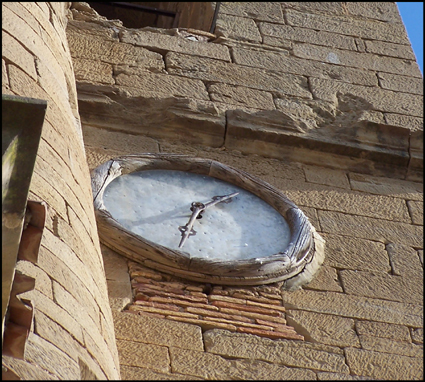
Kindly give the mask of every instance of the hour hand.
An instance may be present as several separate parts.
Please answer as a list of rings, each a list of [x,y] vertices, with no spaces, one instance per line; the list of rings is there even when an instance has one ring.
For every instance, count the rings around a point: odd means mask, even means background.
[[[191,216],[188,223],[184,226],[180,226],[179,229],[182,234],[181,240],[178,246],[180,248],[183,246],[188,237],[196,234],[196,231],[192,229],[194,223],[197,218],[202,218],[201,213],[208,208],[213,206],[218,203],[223,202],[227,203],[231,201],[230,199],[238,195],[240,193],[236,192],[228,195],[220,196],[214,196],[209,202],[205,203],[197,202],[193,202],[191,206],[192,215]]]

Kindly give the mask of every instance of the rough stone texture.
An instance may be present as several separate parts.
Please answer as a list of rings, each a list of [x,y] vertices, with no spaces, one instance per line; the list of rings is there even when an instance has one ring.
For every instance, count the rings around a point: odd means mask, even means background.
[[[385,249],[385,244],[373,241],[330,234],[322,234],[326,242],[326,263],[332,267],[359,270],[367,270],[385,272],[389,272],[391,269],[388,254]],[[356,256],[351,256],[352,252],[356,254]],[[372,252],[374,256],[369,256]]]
[[[423,344],[423,328],[419,328],[415,329],[412,328],[411,330],[411,334],[413,342],[419,344]]]
[[[57,376],[61,379],[77,380],[80,376],[80,371],[77,363],[65,353],[52,344],[41,337],[32,333],[30,333],[26,348],[25,358],[30,362],[37,365],[52,374]]]
[[[319,372],[318,374],[317,372],[317,379],[320,380],[371,380],[371,378],[369,377],[350,375],[338,373],[323,372]]]
[[[348,373],[348,369],[342,356],[337,354],[315,349],[308,344],[286,340],[275,341],[267,339],[262,340],[258,337],[250,335],[227,332],[220,330],[211,330],[204,333],[205,348],[207,352],[217,354],[228,357],[250,359],[254,358],[258,360],[270,362],[287,366],[317,369],[318,370]]]
[[[423,225],[423,200],[422,202],[416,201],[407,201],[407,203],[412,220],[413,223],[419,225]]]
[[[290,368],[255,360],[230,360],[214,354],[194,351],[185,349],[170,348],[171,364],[172,371],[182,374],[195,376],[204,379],[239,379],[244,380],[248,379],[265,380],[307,380],[316,379],[313,371],[296,368]]]
[[[380,298],[380,299],[410,303],[422,304],[423,300],[423,280],[411,277],[407,278],[380,273],[364,272],[366,271],[341,270],[340,275],[345,293],[361,296]]]
[[[407,278],[412,277],[423,278],[423,265],[418,255],[417,251],[410,247],[402,244],[396,243],[389,243],[386,247],[389,257],[392,268],[395,275],[400,275]],[[419,245],[422,246],[423,244]]]
[[[217,59],[229,62],[230,58],[228,48],[222,45],[212,44],[204,42],[196,42],[176,36],[171,36],[160,33],[155,33],[145,30],[125,30],[120,33],[121,42],[132,44],[154,50],[158,50],[162,52],[170,51],[180,53],[188,54],[192,55]],[[126,62],[121,60],[121,64]],[[151,51],[150,54],[154,54]]]
[[[114,342],[109,341],[113,327],[102,265],[91,198],[90,179],[85,156],[77,101],[75,77],[65,30],[69,3],[16,3],[2,3],[2,41],[5,63],[3,69],[7,78],[3,92],[16,95],[47,100],[48,104],[37,158],[29,194],[36,200],[43,200],[47,203],[48,216],[42,239],[37,266],[22,265],[22,271],[36,274],[36,285],[43,282],[43,287],[27,293],[27,297],[36,308],[35,315],[38,325],[33,325],[38,335],[31,332],[24,361],[32,371],[35,364],[46,372],[40,372],[39,379],[44,379],[47,370],[48,378],[80,379],[80,369],[77,356],[98,379],[119,377],[119,367],[117,350]],[[69,311],[71,305],[61,299],[60,288],[61,283],[67,285],[67,296],[72,300],[76,294],[79,298],[78,309]],[[85,343],[83,328],[84,326],[99,343],[103,343],[102,352],[96,352],[93,344]],[[14,371],[26,376],[22,362]],[[104,328],[109,334],[101,331],[100,315],[104,321]],[[53,296],[49,291],[53,284]],[[105,343],[107,337],[110,344]]]
[[[117,345],[120,350],[119,354],[120,360],[120,364],[129,366],[142,367],[165,373],[170,372],[170,361],[167,347],[149,344],[140,344],[142,343],[126,340],[121,340],[117,339]]]
[[[226,15],[222,14],[217,20],[215,28],[215,34],[218,36],[222,36],[241,41],[257,42],[261,42],[261,36],[258,30],[256,23],[251,19],[235,16]]]
[[[378,73],[378,77],[380,86],[384,89],[403,92],[423,95],[423,80],[419,78],[414,78],[406,76],[400,76],[395,74],[385,73]]]
[[[379,379],[399,379],[401,375],[406,379],[416,379],[421,380],[423,377],[423,361],[422,357],[410,357],[398,355],[381,353],[360,349],[348,348],[346,351],[347,362],[353,374],[367,376]]]
[[[206,58],[194,57],[171,52],[165,56],[167,69],[170,74],[174,74],[190,78],[200,79],[206,81],[217,82],[221,82],[232,85],[246,86],[262,90],[267,90],[281,94],[290,95],[307,98],[311,98],[311,94],[307,89],[307,84],[306,79],[300,76],[282,73],[279,75],[273,72],[265,70],[257,70],[252,68],[240,66],[232,63],[227,63]]]
[[[370,86],[377,85],[377,80],[375,74],[371,71],[355,69],[356,68],[345,68],[341,66],[337,66],[326,63],[310,61],[291,56],[290,57],[286,51],[280,52],[252,50],[238,47],[234,47],[232,51],[235,63],[243,65],[287,73],[290,73],[332,80],[336,79],[345,82]]]
[[[316,183],[335,187],[339,188],[350,189],[350,185],[346,173],[341,171],[330,169],[322,168],[314,166],[303,166],[307,182]]]
[[[243,4],[236,2],[226,2],[221,4],[220,9],[220,13],[237,16],[253,18],[256,20],[270,21],[280,23],[284,23],[283,15],[281,7],[279,3],[273,2],[264,2],[261,4],[254,2],[247,3]]]
[[[389,113],[384,113],[385,120],[388,124],[396,126],[406,127],[412,131],[423,131],[423,118],[414,117],[405,115]],[[418,179],[411,179],[414,181],[418,181]],[[419,177],[419,182],[421,179]]]
[[[388,90],[371,88],[348,84],[342,82],[323,79],[311,78],[311,87],[313,95],[321,100],[331,101],[335,100],[337,93],[347,94],[348,93],[366,100],[374,110],[385,112],[389,112],[417,116],[421,116],[422,112],[422,96],[405,93],[400,93]]]
[[[273,101],[273,97],[271,93],[256,90],[244,87],[236,87],[223,84],[213,84],[208,87],[208,92],[212,101],[226,103],[243,107],[260,109],[265,110],[271,110],[275,109]]]
[[[334,346],[345,347],[351,346],[354,347],[361,347],[355,330],[354,329],[354,321],[355,320],[336,316],[298,310],[289,310],[286,317],[289,324],[295,328],[299,333],[303,334],[308,341],[321,343]]]
[[[129,313],[113,312],[114,321],[116,332],[116,338],[118,339],[134,341],[165,346],[173,346],[201,351],[203,348],[202,335],[199,327],[182,323],[176,323],[165,320],[158,319],[150,317],[140,316]]]
[[[362,336],[374,336],[384,338],[393,339],[391,340],[410,342],[410,337],[408,328],[404,326],[385,323],[366,321],[357,321],[356,326],[357,333]]]
[[[375,241],[386,242],[403,242],[415,247],[422,247],[423,243],[423,226],[415,226],[399,222],[385,221],[375,218],[351,215],[346,215],[338,212],[328,211],[323,211],[319,210],[318,213],[321,226],[324,232],[348,236],[352,236]]]
[[[419,357],[423,356],[423,346],[404,342],[396,341],[389,339],[385,338],[381,338],[370,336],[364,336],[360,335],[359,337],[362,349],[369,350],[383,353],[387,353],[403,355],[411,357]]]
[[[349,173],[350,184],[352,189],[373,194],[384,195],[410,200],[414,200],[423,201],[423,183],[418,183],[373,176],[365,175],[366,174]]]
[[[385,71],[390,73],[401,74],[408,76],[416,77],[420,78],[420,72],[415,61],[410,61],[389,57],[385,57],[374,54],[370,54],[354,52],[308,44],[294,44],[293,49],[294,54],[296,57],[324,62],[351,67],[360,68],[377,71]]]
[[[310,29],[301,28],[278,24],[264,23],[259,23],[259,28],[261,33],[264,37],[269,36],[274,38],[278,41],[284,38],[292,41],[303,42],[324,46],[328,46],[342,49],[357,50],[357,46],[353,37],[339,35],[323,31],[317,31]],[[270,40],[263,39],[264,43],[267,44]]]
[[[175,373],[162,373],[154,371],[149,369],[122,365],[121,368],[121,379],[124,380],[199,380],[202,378],[179,374]]]
[[[291,292],[282,292],[282,296],[285,303],[285,307],[289,310],[306,310],[314,312],[361,319],[375,321],[418,327],[422,327],[422,306],[418,305],[376,299],[359,296],[355,296],[332,292],[325,292],[306,290]]]
[[[315,277],[311,282],[304,286],[307,289],[311,289],[326,290],[331,291],[342,292],[343,290],[340,284],[339,284],[337,272],[334,268],[324,265],[323,264],[318,273]]]
[[[387,23],[368,20],[360,20],[343,16],[333,16],[317,14],[311,14],[289,9],[286,12],[287,23],[290,25],[317,30],[322,30],[339,34],[348,35],[353,35],[367,39],[385,41],[407,45],[409,44],[408,36],[402,24],[398,23]]]
[[[403,45],[373,40],[365,40],[364,43],[365,43],[366,51],[369,53],[374,53],[379,55],[390,56],[398,58],[403,58],[414,61],[416,59],[411,47],[407,45]]]

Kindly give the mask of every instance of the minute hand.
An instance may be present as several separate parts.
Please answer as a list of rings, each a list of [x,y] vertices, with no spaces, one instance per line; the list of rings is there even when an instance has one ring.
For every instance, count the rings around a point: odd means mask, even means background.
[[[191,210],[193,211],[191,216],[188,222],[185,226],[180,226],[179,229],[182,233],[182,237],[178,247],[181,248],[184,244],[188,237],[197,234],[192,228],[195,221],[198,216],[204,211],[208,208],[213,206],[221,202],[224,202],[238,195],[240,193],[236,192],[231,194],[222,196],[214,196],[211,201],[206,203],[194,202],[192,204]]]

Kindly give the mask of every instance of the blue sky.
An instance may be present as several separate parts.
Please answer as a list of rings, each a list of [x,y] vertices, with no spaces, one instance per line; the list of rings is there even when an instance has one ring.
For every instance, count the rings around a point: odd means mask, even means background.
[[[417,59],[417,61],[423,75],[423,18],[424,20],[423,11],[424,2],[396,2],[397,5],[407,31],[412,47]]]

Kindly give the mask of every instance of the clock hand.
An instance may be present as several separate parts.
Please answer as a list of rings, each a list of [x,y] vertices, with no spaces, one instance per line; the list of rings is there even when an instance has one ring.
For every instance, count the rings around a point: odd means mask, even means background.
[[[192,214],[188,222],[185,226],[179,226],[179,229],[182,234],[182,238],[178,246],[180,248],[183,246],[188,237],[196,234],[196,230],[192,229],[194,223],[196,219],[203,216],[199,215],[207,209],[221,202],[225,202],[227,203],[231,201],[230,199],[238,195],[240,193],[236,192],[231,194],[222,196],[214,196],[208,203],[194,202],[192,203],[191,208]]]

